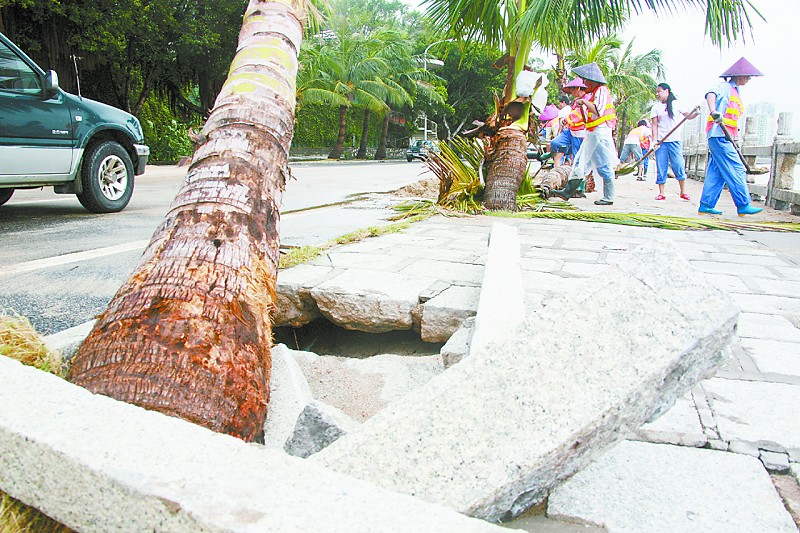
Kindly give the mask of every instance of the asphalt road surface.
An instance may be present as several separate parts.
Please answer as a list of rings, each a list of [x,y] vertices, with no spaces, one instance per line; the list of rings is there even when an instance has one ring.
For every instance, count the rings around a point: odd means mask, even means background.
[[[56,195],[51,188],[17,191],[9,202],[0,208],[0,232],[4,245],[0,251],[0,309],[27,316],[39,332],[46,335],[75,326],[93,318],[103,310],[112,296],[133,270],[153,232],[161,221],[182,182],[186,169],[172,166],[149,166],[145,174],[136,178],[134,195],[128,207],[120,213],[99,215],[87,212],[73,195]],[[333,162],[292,164],[293,179],[289,181],[282,203],[281,245],[297,246],[320,243],[337,236],[368,226],[385,223],[393,213],[389,208],[390,200],[383,194],[419,180],[425,169],[423,164],[402,162],[361,163]]]

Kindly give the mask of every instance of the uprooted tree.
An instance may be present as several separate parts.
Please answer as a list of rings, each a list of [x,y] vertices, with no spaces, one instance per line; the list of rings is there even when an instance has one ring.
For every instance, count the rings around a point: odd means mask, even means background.
[[[270,315],[274,306],[279,250],[279,205],[288,169],[288,154],[293,132],[297,62],[306,11],[302,0],[265,1],[251,0],[245,13],[237,51],[182,186],[164,220],[154,234],[137,269],[115,295],[74,358],[69,380],[92,391],[174,416],[250,441],[262,438],[269,395],[271,330]]]
[[[528,62],[531,49],[534,45],[557,55],[559,75],[564,78],[563,52],[581,45],[587,40],[596,38],[621,28],[632,15],[648,10],[658,14],[670,13],[679,8],[705,9],[706,31],[714,44],[737,39],[750,25],[750,12],[756,12],[750,0],[452,0],[426,0],[427,12],[435,25],[463,42],[480,42],[501,48],[506,53],[495,65],[506,68],[507,76],[502,98],[497,99],[495,111],[484,123],[480,123],[468,134],[485,138],[487,171],[483,203],[485,208],[493,210],[515,210],[516,192],[523,179],[526,162],[525,154],[531,104],[524,98],[516,98],[515,85],[518,76]]]
[[[73,360],[70,379],[92,391],[181,418],[249,441],[261,439],[269,395],[271,329],[269,316],[274,306],[279,247],[279,204],[287,173],[288,151],[292,140],[298,55],[307,7],[301,0],[249,1],[229,75],[205,126],[184,183],[160,227],[156,230],[136,270],[113,298]],[[639,0],[537,0],[527,4],[522,0],[500,2],[513,17],[487,21],[493,42],[497,42],[500,29],[513,30],[508,36],[526,33],[525,16],[536,22],[539,16],[559,32],[574,30],[585,14],[590,34],[623,19]],[[722,13],[725,17],[708,18],[712,38],[733,34],[741,24],[742,0],[707,0],[708,13]],[[455,5],[456,21],[463,15],[475,34],[485,30],[479,23],[482,13],[500,13],[497,0],[429,0],[446,11]],[[509,79],[513,81],[526,61],[532,39],[509,40]],[[508,150],[499,149],[517,142],[517,136],[498,140],[494,176],[505,158],[524,156],[524,143],[518,143]],[[690,3],[706,5],[706,0],[657,2],[660,7]],[[465,27],[454,22],[451,27],[464,33]],[[558,17],[550,17],[544,8],[556,10]],[[506,90],[504,106],[514,91]],[[653,0],[644,3],[655,11]]]

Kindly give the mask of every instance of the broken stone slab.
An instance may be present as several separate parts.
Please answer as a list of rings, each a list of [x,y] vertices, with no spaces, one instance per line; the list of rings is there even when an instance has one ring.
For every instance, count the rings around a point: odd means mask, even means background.
[[[483,349],[486,345],[507,335],[523,321],[525,314],[524,295],[520,262],[520,246],[517,228],[496,222],[492,226],[489,242],[489,248],[473,335],[470,344],[470,354]]]
[[[322,356],[309,352],[291,351],[308,381],[314,398],[339,409],[357,422],[362,422],[370,418],[386,407],[389,403],[403,397],[413,390],[425,384],[444,371],[440,355],[414,357],[389,354],[383,354],[361,359],[332,356]]]
[[[421,328],[421,339],[426,342],[446,342],[465,322],[469,318],[476,314],[480,295],[480,289],[475,287],[454,286],[446,289],[441,293],[426,302],[422,307]]]
[[[431,278],[419,278],[397,273],[356,269],[349,269],[340,274],[319,284],[310,291],[322,315],[332,322],[347,329],[378,333],[396,330],[412,329],[412,310],[419,302],[419,296],[436,280]]]
[[[267,447],[271,448],[282,449],[285,443],[295,430],[296,421],[306,406],[313,401],[312,391],[300,367],[293,356],[291,351],[283,344],[278,344],[271,348],[272,366],[270,378],[270,399],[264,428],[265,432],[264,442]]]
[[[54,376],[0,356],[0,405],[11,407],[0,409],[0,490],[41,511],[74,530],[88,533],[116,531],[225,532],[265,531],[373,531],[410,532],[425,531],[504,531],[492,525],[325,469],[301,459],[217,433],[185,421],[94,394]]]
[[[273,325],[277,327],[287,326],[294,327],[300,327],[320,317],[320,313],[315,302],[310,293],[310,289],[335,271],[330,267],[303,264],[287,269],[279,271],[277,279],[276,292],[276,308],[272,317]]]
[[[658,407],[686,393],[698,380],[714,371],[721,362],[720,353],[734,335],[738,312],[725,293],[712,286],[682,258],[675,244],[659,243],[644,246],[631,253],[628,262],[608,268],[601,280],[590,280],[547,307],[544,314],[533,315],[501,341],[483,348],[372,418],[360,428],[309,459],[344,473],[446,506],[463,513],[493,521],[514,517],[545,497],[555,483],[572,475],[607,447],[643,424]],[[565,331],[564,324],[579,323],[581,327]]]
[[[773,486],[769,476],[757,459],[748,456],[711,450],[650,443],[624,441],[554,490],[548,500],[547,515],[554,518],[582,521],[604,526],[610,531],[637,533],[643,531],[695,531],[740,532],[771,531],[796,532],[796,528]]]
[[[337,408],[318,401],[313,401],[302,410],[298,417],[293,433],[285,443],[284,450],[290,455],[305,458],[320,451],[345,434],[356,429],[360,425]]]
[[[457,363],[468,355],[470,342],[472,336],[474,325],[474,318],[470,318],[450,337],[440,351],[444,368],[446,369]]]
[[[800,425],[798,421],[796,405],[800,405],[800,386],[781,383],[758,382],[730,379],[714,378],[704,382],[703,386],[714,414],[720,436],[725,441],[742,441],[752,443],[763,449],[770,449],[777,451],[800,447]]]
[[[636,432],[637,440],[659,443],[698,447],[704,447],[708,441],[700,421],[694,402],[690,394],[676,400],[674,406],[655,420],[644,425]]]
[[[773,472],[783,473],[788,472],[790,467],[788,454],[775,452],[761,450],[759,456],[760,460],[766,469]]]

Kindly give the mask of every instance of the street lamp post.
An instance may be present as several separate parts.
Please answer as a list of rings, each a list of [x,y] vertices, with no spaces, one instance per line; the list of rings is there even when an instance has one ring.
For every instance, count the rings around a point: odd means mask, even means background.
[[[450,42],[455,39],[450,38],[437,41],[427,46],[423,53],[423,69],[427,71],[427,62],[428,52],[434,45],[446,42]],[[428,139],[428,127],[427,110],[427,106],[428,102],[426,102],[426,107],[424,110],[424,140],[427,141]]]

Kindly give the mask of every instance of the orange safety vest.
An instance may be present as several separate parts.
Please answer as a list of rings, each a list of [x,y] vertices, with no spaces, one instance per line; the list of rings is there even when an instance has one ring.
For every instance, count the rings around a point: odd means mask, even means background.
[[[596,115],[589,110],[587,120],[586,127],[588,131],[592,131],[598,127],[601,123],[609,122],[609,126],[613,128],[616,124],[617,119],[612,100],[609,93],[609,99],[604,109],[598,110],[599,116]],[[594,91],[590,92],[592,101],[593,101],[596,93],[598,91],[605,86],[598,86]]]
[[[743,104],[739,96],[738,89],[732,86],[728,104],[728,105],[722,118],[722,123],[724,127],[728,129],[734,139],[738,138],[738,121],[743,111]],[[706,134],[713,128],[714,120],[709,114],[706,127]]]
[[[571,131],[580,131],[585,129],[585,122],[582,114],[578,106],[573,105],[570,113],[566,119],[566,123],[568,127]]]

